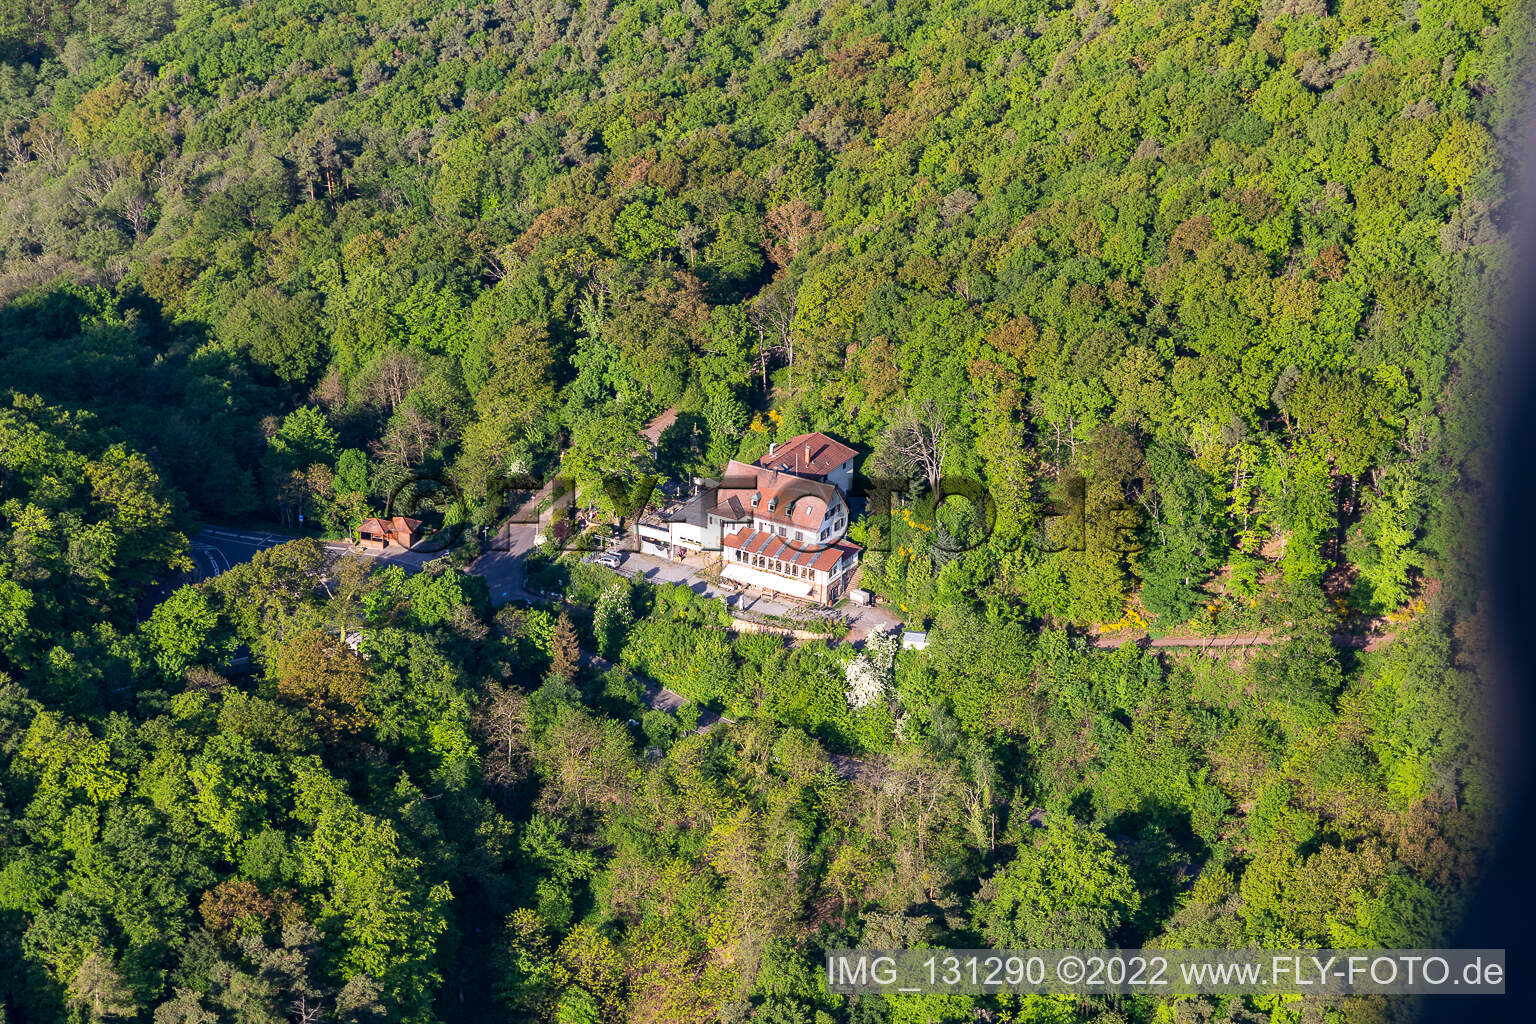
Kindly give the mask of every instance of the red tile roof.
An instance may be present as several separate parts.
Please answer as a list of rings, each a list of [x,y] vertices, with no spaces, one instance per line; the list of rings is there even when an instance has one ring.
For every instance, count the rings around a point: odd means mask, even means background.
[[[808,566],[822,572],[829,572],[845,554],[856,554],[862,549],[851,542],[840,540],[823,547],[817,545],[801,544],[765,531],[742,529],[726,537],[723,542],[726,548],[739,549],[748,553],[795,564],[803,567]]]
[[[818,530],[826,517],[827,510],[837,499],[838,490],[831,484],[748,465],[732,460],[727,466],[716,496],[715,513],[731,520],[739,520],[754,516],[769,521],[808,530]],[[756,481],[755,486],[742,486],[743,481]],[[755,508],[751,501],[755,494],[758,500]]]
[[[423,521],[399,516],[395,516],[388,520],[384,520],[376,517],[366,520],[358,526],[359,533],[382,534],[388,536],[403,533],[408,535],[421,527]]]
[[[857,455],[855,450],[819,432],[800,435],[777,445],[758,463],[763,467],[779,471],[805,476],[824,477]]]

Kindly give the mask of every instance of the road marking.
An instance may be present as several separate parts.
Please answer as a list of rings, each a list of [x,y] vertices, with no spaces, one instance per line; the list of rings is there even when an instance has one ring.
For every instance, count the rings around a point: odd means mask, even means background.
[[[194,560],[199,563],[205,563],[208,571],[201,573],[205,578],[215,576],[231,568],[231,564],[227,556],[217,548],[208,547],[194,550]]]
[[[253,545],[268,545],[284,543],[292,538],[266,533],[242,532],[209,527],[201,531],[197,536],[208,536]]]

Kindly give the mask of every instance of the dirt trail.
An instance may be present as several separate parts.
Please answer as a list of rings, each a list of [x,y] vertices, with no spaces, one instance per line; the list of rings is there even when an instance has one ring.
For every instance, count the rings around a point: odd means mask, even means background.
[[[1117,648],[1126,643],[1134,643],[1143,648],[1166,649],[1198,649],[1202,651],[1225,651],[1235,647],[1246,648],[1266,646],[1282,643],[1284,639],[1267,630],[1246,633],[1210,636],[1120,637],[1099,635],[1092,638],[1094,646],[1102,648]],[[1335,647],[1371,651],[1390,641],[1393,634],[1372,632],[1367,633],[1337,632],[1331,638]]]

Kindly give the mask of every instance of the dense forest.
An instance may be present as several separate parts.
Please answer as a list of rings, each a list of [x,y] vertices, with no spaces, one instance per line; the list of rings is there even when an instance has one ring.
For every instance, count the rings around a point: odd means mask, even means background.
[[[1413,1008],[1379,1001],[829,995],[821,952],[851,946],[1397,947],[1434,945],[1454,924],[1498,815],[1497,771],[1481,756],[1476,503],[1506,242],[1506,184],[1536,26],[1527,5],[1481,0],[716,0],[8,0],[0,8],[0,1013],[4,1021],[506,1021],[806,1024],[1380,1020]],[[813,429],[858,447],[864,477],[911,480],[907,494],[858,518],[863,584],[930,642],[915,651],[878,632],[861,645],[735,631],[725,606],[678,587],[636,583],[545,546],[564,593],[543,605],[498,607],[472,565],[480,532],[418,574],[328,549],[416,474],[451,480],[464,499],[434,525],[495,526],[509,511],[498,480],[565,472],[602,509],[602,475],[685,482]],[[205,523],[260,523],[298,538],[194,583],[189,541]],[[1218,658],[1114,640],[1243,632],[1274,641]],[[939,477],[983,482],[988,500],[940,499]],[[652,680],[690,699],[677,713],[647,705]],[[653,451],[640,427],[669,408],[678,416]]]

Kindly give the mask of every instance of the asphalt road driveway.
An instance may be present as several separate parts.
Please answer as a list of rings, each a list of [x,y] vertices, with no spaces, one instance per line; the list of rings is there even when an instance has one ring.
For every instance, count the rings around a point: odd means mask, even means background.
[[[230,569],[235,565],[250,561],[257,552],[297,539],[293,536],[269,532],[239,530],[231,528],[209,526],[193,537],[190,553],[195,565],[198,581],[205,580]],[[347,553],[360,554],[388,564],[397,564],[411,571],[419,570],[425,563],[440,556],[441,552],[397,549],[381,552],[370,549],[362,549],[345,542],[329,541],[323,543],[327,549],[338,554]]]

